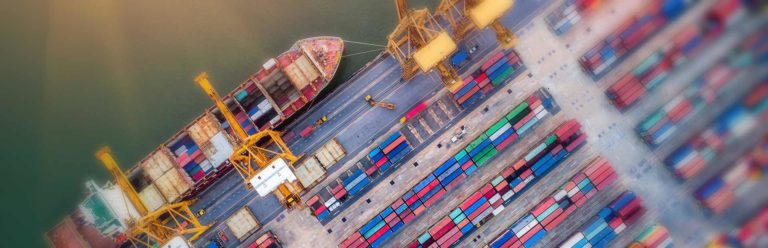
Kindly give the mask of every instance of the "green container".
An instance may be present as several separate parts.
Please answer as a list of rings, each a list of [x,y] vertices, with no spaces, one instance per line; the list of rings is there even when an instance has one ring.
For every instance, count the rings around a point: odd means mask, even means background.
[[[503,177],[499,176],[495,178],[491,181],[491,183],[494,187],[495,186],[499,185],[504,179]]]
[[[454,158],[457,162],[458,161],[460,160],[466,156],[468,156],[468,153],[466,151],[462,150],[454,156]]]
[[[474,160],[477,166],[482,166],[495,155],[497,154],[497,151],[494,149],[492,149],[484,155],[482,156],[478,159]]]
[[[509,122],[504,118],[503,118],[500,120],[488,129],[485,133],[487,136],[491,136],[497,131]]]
[[[482,142],[488,138],[488,136],[484,134],[481,134],[481,135],[466,146],[464,150],[468,152],[470,151],[481,144]]]
[[[376,232],[380,230],[386,223],[384,220],[381,220],[376,226],[367,231],[364,235],[364,236],[366,239],[370,237]]]
[[[662,59],[662,55],[661,51],[658,51],[654,53],[649,57],[643,61],[633,70],[633,74],[637,76],[641,75],[647,72],[650,68],[651,67],[658,64],[661,60]]]
[[[557,140],[557,136],[553,134],[553,135],[548,136],[545,141],[545,144],[548,146],[552,144]]]
[[[514,109],[509,113],[506,116],[507,120],[513,125],[514,125],[520,120],[523,118],[531,111],[527,102],[523,102]]]
[[[492,84],[495,86],[497,86],[501,84],[506,80],[508,76],[514,72],[514,69],[510,67],[508,68],[498,76],[496,80],[492,80]]]
[[[666,111],[660,110],[659,110],[647,118],[642,122],[641,123],[639,127],[640,131],[647,131],[649,130],[667,115]]]

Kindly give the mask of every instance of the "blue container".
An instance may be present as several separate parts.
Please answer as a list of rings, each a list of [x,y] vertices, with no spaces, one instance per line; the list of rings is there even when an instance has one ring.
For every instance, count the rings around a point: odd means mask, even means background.
[[[405,204],[403,204],[399,206],[397,207],[399,208],[395,209],[395,213],[399,215],[400,214],[407,209],[407,205]]]
[[[486,70],[486,74],[490,75],[500,70],[502,66],[507,65],[508,67],[508,59],[505,57],[503,57],[497,61],[490,67]]]
[[[374,162],[378,161],[385,156],[383,152],[381,152],[381,151],[377,149],[379,148],[376,149],[380,152],[378,152],[374,155],[376,156],[370,157],[372,162]]]
[[[364,234],[374,227],[381,221],[383,221],[382,217],[376,216],[374,218],[360,228],[359,232],[360,234]]]
[[[462,165],[469,161],[471,158],[466,152],[462,150],[462,151],[458,153],[464,155],[457,159],[457,163],[461,165]]]
[[[664,1],[661,6],[661,10],[663,14],[667,19],[671,20],[675,19],[681,15],[686,9],[686,5],[685,1],[681,0],[664,0]]]
[[[399,161],[408,154],[411,150],[410,146],[407,146],[401,150],[400,151],[399,153],[391,157],[391,162],[395,163]]]
[[[418,192],[420,191],[433,181],[437,179],[436,178],[434,175],[430,174],[429,176],[414,186],[413,190],[414,192]]]
[[[460,229],[463,234],[467,234],[475,230],[475,226],[473,225],[469,225],[469,224],[464,227]]]
[[[426,202],[428,200],[434,195],[438,192],[443,189],[440,185],[434,187],[424,195],[421,199]]]
[[[636,198],[636,197],[635,193],[630,191],[624,194],[617,200],[611,204],[611,209],[618,211],[625,207],[625,206]]]
[[[506,231],[490,245],[493,248],[500,248],[502,245],[516,235],[512,232],[508,230]]]
[[[488,146],[492,144],[491,143],[490,140],[486,138],[477,146],[469,152],[469,155],[473,158],[477,157],[478,153],[480,152]]]
[[[461,169],[458,169],[454,171],[442,181],[440,182],[443,187],[445,187],[451,183],[463,173]]]
[[[450,168],[455,164],[456,164],[456,160],[452,158],[446,161],[436,169],[435,168],[434,175],[438,176],[442,174],[442,173],[446,171]]]
[[[469,175],[474,172],[477,168],[476,165],[473,165],[469,167],[464,171],[465,174]]]
[[[390,207],[387,207],[378,215],[384,219],[387,219],[385,218],[394,212],[394,210]]]
[[[445,171],[437,177],[439,181],[443,182],[449,176],[457,171],[460,171],[460,165],[456,163],[454,163],[449,169]]]
[[[378,155],[382,153],[380,148],[379,149],[378,147],[374,149],[369,153],[368,157],[375,161],[378,161],[377,156]]]
[[[533,247],[540,239],[546,235],[546,230],[542,228],[541,230],[540,230],[535,234],[527,241],[523,244],[526,248]]]
[[[470,215],[487,201],[485,198],[486,197],[481,197],[463,212],[468,216]]]
[[[458,99],[462,97],[473,88],[477,86],[477,83],[473,80],[474,81],[470,81],[467,85],[463,86],[454,96],[457,100]]]
[[[719,178],[716,179],[711,181],[707,183],[701,188],[698,190],[696,194],[700,196],[701,198],[706,199],[710,198],[716,192],[721,189],[724,184],[724,182]]]
[[[387,152],[387,156],[391,158],[391,156],[396,155],[397,155],[404,149],[409,146],[407,142],[406,143],[405,141],[398,145],[394,148],[388,153]]]
[[[532,170],[537,171],[549,160],[550,160],[553,158],[553,154],[552,156],[551,153],[547,153],[536,161],[531,167]],[[542,151],[545,152],[547,151]]]

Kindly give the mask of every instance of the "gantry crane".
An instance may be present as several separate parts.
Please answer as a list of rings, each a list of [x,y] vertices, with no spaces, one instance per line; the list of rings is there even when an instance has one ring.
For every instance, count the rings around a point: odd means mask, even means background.
[[[377,101],[373,99],[371,95],[366,95],[364,98],[365,101],[370,105],[376,107],[380,107],[385,108],[391,110],[395,109],[395,105],[394,103],[384,102]]]
[[[236,119],[234,115],[220,97],[209,81],[207,73],[201,73],[193,80],[198,84],[214,103],[231,127],[235,136],[236,149],[228,159],[244,181],[245,187],[254,187],[261,196],[273,191],[281,202],[286,208],[302,207],[299,195],[302,189],[295,177],[292,166],[299,158],[292,153],[280,136],[279,132],[267,129],[252,135],[248,135]],[[276,190],[273,184],[278,184]]]
[[[496,37],[502,48],[507,49],[512,48],[516,43],[517,39],[513,32],[501,24],[499,20],[503,15],[507,11],[513,7],[515,2],[514,0],[442,0],[437,8],[436,15],[444,18],[450,25],[456,40],[462,40],[469,31],[474,27],[479,29],[483,29],[490,26],[496,34]]]
[[[163,206],[154,211],[149,211],[111,154],[111,150],[107,147],[102,147],[95,155],[99,159],[115,180],[116,185],[125,193],[138,212],[140,216],[137,220],[132,220],[127,223],[129,229],[125,234],[128,241],[134,246],[155,247],[163,244],[175,237],[180,236],[191,241],[195,240],[209,228],[209,226],[201,224],[190,209],[191,201],[184,201]]]
[[[440,25],[426,8],[413,10],[408,8],[406,0],[395,0],[396,8],[399,20],[398,24],[393,31],[388,37],[387,50],[401,65],[403,69],[403,79],[411,79],[420,70],[425,73],[437,67],[442,83],[453,92],[460,84],[457,82],[461,82],[455,69],[446,65],[446,59],[457,50],[457,45]]]

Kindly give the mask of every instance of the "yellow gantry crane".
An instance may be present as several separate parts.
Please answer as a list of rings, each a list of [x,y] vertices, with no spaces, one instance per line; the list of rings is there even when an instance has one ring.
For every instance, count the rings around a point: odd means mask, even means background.
[[[190,209],[191,201],[184,201],[163,206],[154,211],[149,211],[111,154],[111,150],[107,147],[102,147],[95,155],[99,159],[115,180],[116,185],[125,193],[138,212],[140,216],[137,220],[133,220],[128,223],[128,230],[126,234],[127,241],[131,242],[133,246],[155,247],[163,244],[175,237],[180,236],[186,238],[189,236],[188,240],[193,241],[206,231],[210,227],[201,224]]]
[[[282,204],[287,208],[302,208],[302,203],[299,194],[303,188],[293,176],[293,180],[284,180],[280,178],[286,174],[294,175],[292,165],[300,158],[294,155],[283,141],[279,132],[271,130],[264,130],[252,135],[248,135],[236,119],[234,115],[223,101],[208,79],[207,73],[201,73],[194,80],[214,103],[229,124],[235,135],[236,150],[229,156],[229,161],[240,175],[247,187],[255,187],[261,196],[273,190]],[[279,183],[275,190],[268,184]]]
[[[515,2],[514,0],[442,0],[437,8],[436,15],[443,17],[450,25],[453,31],[454,39],[461,41],[472,28],[483,29],[490,26],[496,34],[496,37],[502,48],[507,49],[512,48],[516,43],[517,39],[513,32],[501,24],[499,20],[503,15],[507,11],[513,7]]]
[[[446,59],[457,50],[457,45],[440,25],[426,8],[413,10],[408,8],[406,0],[395,0],[396,8],[399,21],[393,32],[388,37],[387,50],[401,65],[403,69],[403,79],[411,79],[420,70],[425,73],[437,68],[442,81],[444,85],[453,91],[461,84],[457,82],[461,82],[455,69],[446,65]]]

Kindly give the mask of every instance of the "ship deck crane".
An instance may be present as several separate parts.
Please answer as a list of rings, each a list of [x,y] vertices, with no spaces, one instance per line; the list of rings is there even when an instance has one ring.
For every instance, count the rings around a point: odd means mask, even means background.
[[[500,19],[504,13],[513,7],[515,2],[514,0],[442,0],[437,8],[436,15],[444,18],[450,25],[453,31],[454,39],[461,41],[472,28],[483,29],[490,26],[495,33],[497,40],[504,49],[512,48],[516,43],[517,39],[513,32],[501,24]]]
[[[386,102],[375,101],[372,97],[371,95],[366,95],[364,98],[365,101],[370,105],[376,107],[380,107],[385,108],[391,110],[395,109],[395,105],[394,103]]]
[[[155,247],[163,244],[175,237],[180,236],[186,238],[190,236],[187,240],[191,241],[197,238],[207,230],[209,226],[201,224],[189,207],[193,203],[190,201],[184,201],[165,205],[154,211],[150,211],[143,202],[113,157],[111,151],[107,146],[99,150],[95,155],[99,159],[115,180],[116,185],[125,193],[132,204],[139,213],[140,217],[128,223],[128,230],[125,234],[128,241],[134,246]]]
[[[446,59],[457,50],[457,45],[440,25],[426,8],[413,10],[408,8],[406,0],[395,0],[396,8],[399,22],[388,38],[386,49],[401,65],[403,69],[403,79],[411,79],[419,71],[426,73],[436,68],[444,85],[450,89],[448,90],[454,91],[461,85],[457,82],[461,82],[455,69],[446,65]]]
[[[274,192],[283,206],[289,209],[303,207],[299,195],[303,188],[296,179],[292,165],[299,160],[299,156],[295,156],[281,138],[279,132],[267,129],[252,135],[248,135],[238,122],[233,114],[210,83],[207,73],[201,73],[194,80],[215,104],[232,129],[235,136],[236,149],[228,159],[244,181],[246,187],[255,188],[260,195],[264,196],[270,192]]]

